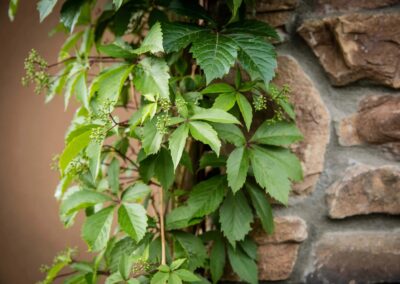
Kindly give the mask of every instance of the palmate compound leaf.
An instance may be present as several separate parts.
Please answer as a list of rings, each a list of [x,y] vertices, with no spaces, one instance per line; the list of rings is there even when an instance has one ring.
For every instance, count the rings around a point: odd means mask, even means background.
[[[105,208],[90,216],[86,219],[84,224],[82,228],[82,238],[87,242],[88,246],[91,251],[99,251],[106,247],[108,241],[112,223],[114,210],[114,206],[110,206]]]
[[[219,33],[213,33],[209,32],[207,33],[200,33],[193,43],[193,44],[190,50],[197,63],[205,73],[207,84],[209,84],[213,79],[220,78],[227,74],[235,62],[238,54],[237,53],[238,46],[232,38]]]
[[[146,231],[147,225],[147,216],[146,211],[141,204],[132,203],[128,204],[129,203],[123,203],[120,207],[118,211],[118,222],[122,230],[126,233],[133,239],[138,243],[144,236]]]
[[[245,196],[242,191],[239,191],[234,194],[229,191],[220,209],[220,219],[221,229],[224,235],[229,241],[232,246],[235,247],[237,241],[243,240],[250,230],[251,229],[250,225],[253,219],[252,211]]]
[[[136,88],[142,95],[151,94],[159,94],[160,98],[164,98],[169,99],[169,87],[168,83],[170,76],[168,72],[169,68],[167,64],[164,60],[160,58],[150,57],[146,57],[140,61],[138,65],[134,69],[134,75],[133,82]]]
[[[259,36],[254,36],[246,34],[230,34],[229,36],[235,43],[240,48],[238,54],[238,59],[240,63],[250,76],[252,80],[262,79],[266,85],[271,81],[275,74],[275,68],[277,67],[276,56],[275,48],[269,43],[265,41],[263,37]]]

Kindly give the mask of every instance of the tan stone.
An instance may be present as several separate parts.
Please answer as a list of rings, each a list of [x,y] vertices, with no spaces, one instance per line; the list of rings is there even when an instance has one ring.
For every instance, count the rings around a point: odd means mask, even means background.
[[[255,9],[257,13],[261,13],[275,11],[292,10],[296,8],[299,4],[299,0],[257,0],[256,3]]]
[[[384,166],[376,168],[365,165],[359,165],[348,168],[345,172],[343,177],[332,185],[326,192],[326,196],[330,218],[340,219],[351,216],[358,215],[364,215],[374,213],[400,214],[400,168],[393,166]]]
[[[314,268],[306,277],[306,283],[350,283],[351,280],[354,283],[398,283],[400,280],[400,231],[380,231],[376,232],[362,231],[354,231],[350,232],[344,232],[326,233],[316,245],[313,252],[314,258]]]
[[[294,185],[293,189],[296,194],[306,194],[313,191],[315,185],[318,180],[320,174],[323,170],[325,150],[329,141],[330,133],[330,115],[317,90],[313,83],[295,59],[289,56],[278,56],[278,64],[277,75],[273,82],[280,87],[287,83],[292,89],[289,99],[294,106],[296,114],[296,123],[304,136],[304,140],[294,145],[292,149],[300,159],[302,163],[304,174],[304,180]]]
[[[277,11],[279,12],[274,12],[259,14],[256,16],[258,20],[265,22],[274,27],[280,27],[285,25],[292,20],[293,16],[294,16],[293,12],[289,11]]]
[[[400,45],[400,34],[398,28],[400,24],[400,13],[359,14],[349,14],[337,17],[330,17],[322,19],[304,21],[298,31],[312,49],[330,78],[333,85],[344,85],[362,79],[367,79],[377,83],[389,86],[396,88],[400,88],[400,71],[399,67]]]
[[[374,9],[389,6],[396,4],[400,2],[399,0],[378,0],[380,1],[374,0],[318,0],[316,4],[316,8],[318,12],[327,13],[337,11],[355,11],[365,9]]]
[[[264,231],[259,223],[255,223],[253,227],[252,237],[258,244],[262,245],[271,243],[294,242],[300,242],[304,241],[307,237],[307,228],[306,224],[304,220],[296,216],[279,216],[274,218],[275,230],[272,235],[267,235]]]
[[[339,122],[337,129],[337,133],[339,137],[339,143],[344,146],[360,145],[365,143],[379,145],[384,145],[385,151],[392,153],[393,158],[400,157],[399,153],[400,145],[400,96],[383,95],[381,96],[375,95],[377,96],[369,96],[365,98],[360,102],[359,109],[357,113],[345,118]]]

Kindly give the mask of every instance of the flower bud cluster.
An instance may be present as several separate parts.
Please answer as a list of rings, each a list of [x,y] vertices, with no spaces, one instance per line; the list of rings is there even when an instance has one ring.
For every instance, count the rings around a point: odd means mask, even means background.
[[[32,49],[29,54],[24,63],[24,68],[26,73],[24,77],[22,78],[22,82],[23,86],[27,86],[30,82],[31,83],[35,84],[35,93],[39,94],[50,87],[50,76],[47,72],[48,64],[38,53],[36,50]]]

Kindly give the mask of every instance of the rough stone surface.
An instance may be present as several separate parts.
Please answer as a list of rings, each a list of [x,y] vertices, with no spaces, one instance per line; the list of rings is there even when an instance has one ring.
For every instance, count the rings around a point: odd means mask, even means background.
[[[257,243],[261,245],[268,244],[273,244],[285,242],[300,242],[304,241],[307,237],[307,228],[306,224],[304,220],[296,216],[285,216],[283,217],[279,216],[274,218],[275,228],[275,232],[271,235],[266,235],[259,223],[256,223],[253,227],[252,237]]]
[[[400,156],[398,153],[400,149],[400,96],[393,96],[387,95],[381,96],[375,95],[377,96],[369,96],[363,99],[360,103],[358,112],[341,120],[337,128],[337,133],[339,137],[339,143],[344,146],[349,146],[362,144],[366,143],[370,144],[383,145],[387,151],[391,152],[395,158]]]
[[[400,214],[400,168],[393,166],[384,166],[376,168],[365,165],[359,165],[348,168],[345,172],[343,177],[332,185],[327,191],[327,202],[329,210],[329,215],[331,218],[340,219],[351,216],[358,215],[363,215],[375,213]]]
[[[292,272],[297,259],[298,252],[301,242],[307,238],[307,226],[304,220],[296,216],[280,216],[274,218],[275,228],[274,234],[268,235],[262,230],[259,224],[255,224],[252,236],[258,245],[257,257],[259,272],[259,280],[270,280],[274,281],[279,280],[284,280],[289,278]],[[238,281],[237,277],[230,268],[226,273],[225,280]]]
[[[257,13],[261,13],[275,11],[293,10],[294,9],[299,5],[299,0],[257,0],[256,3],[255,9]]]
[[[400,33],[398,27],[400,24],[400,13],[353,14],[349,14],[337,17],[329,17],[321,19],[305,21],[298,31],[312,49],[329,76],[333,85],[344,85],[362,79],[366,79],[395,88],[400,88],[400,70],[399,66],[400,44]]]
[[[385,7],[400,3],[400,0],[378,0],[380,1],[374,0],[318,0],[316,7],[317,11],[321,13],[328,13],[338,11],[355,11],[365,9],[373,9]]]
[[[285,25],[293,19],[294,15],[291,11],[276,11],[278,12],[274,12],[259,14],[257,14],[257,19],[261,21],[267,22],[269,24],[274,27],[280,27]]]
[[[291,87],[292,91],[289,99],[294,106],[297,117],[297,125],[304,136],[304,140],[294,145],[292,149],[302,162],[304,174],[304,180],[294,185],[294,192],[297,194],[306,194],[312,191],[323,169],[326,147],[329,141],[330,133],[330,116],[328,111],[322,100],[318,91],[308,76],[294,58],[289,56],[278,56],[278,64],[277,75],[273,82],[280,87],[287,83]]]
[[[380,231],[376,232],[364,231],[353,231],[351,232],[346,232],[326,233],[316,244],[314,248],[314,270],[309,273],[306,277],[306,283],[400,283],[400,231]]]

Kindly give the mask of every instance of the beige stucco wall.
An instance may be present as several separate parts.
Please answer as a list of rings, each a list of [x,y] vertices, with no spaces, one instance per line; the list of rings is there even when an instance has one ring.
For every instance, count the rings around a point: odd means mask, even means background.
[[[58,206],[52,194],[57,183],[57,173],[50,170],[51,157],[62,150],[64,132],[72,115],[71,111],[64,113],[61,97],[48,105],[44,105],[44,96],[35,96],[31,89],[23,88],[20,83],[23,72],[23,61],[31,48],[35,48],[50,61],[55,61],[57,50],[62,42],[63,36],[50,38],[46,35],[57,21],[55,17],[47,19],[44,23],[40,24],[34,1],[22,1],[20,9],[15,21],[11,24],[7,17],[7,1],[0,1],[0,51],[0,131],[1,135],[0,150],[0,277],[0,284],[23,284],[34,283],[41,278],[39,265],[51,262],[56,252],[63,249],[65,245],[79,245],[79,234],[78,227],[66,231],[59,221],[57,213]]]

